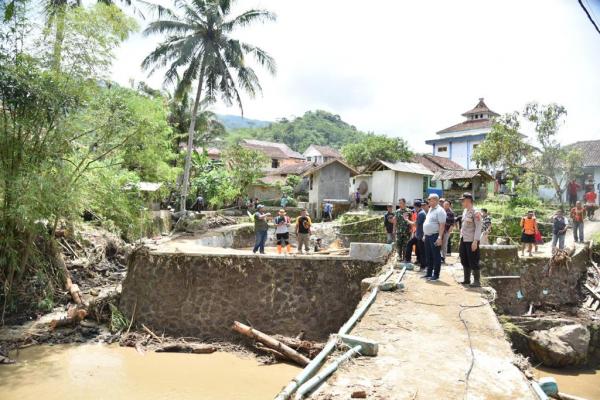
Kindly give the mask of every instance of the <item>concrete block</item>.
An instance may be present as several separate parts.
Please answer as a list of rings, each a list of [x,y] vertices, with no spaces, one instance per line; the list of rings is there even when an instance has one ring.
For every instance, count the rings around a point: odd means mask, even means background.
[[[356,336],[349,335],[343,334],[339,334],[338,336],[342,341],[345,344],[351,347],[353,347],[357,345],[361,345],[361,349],[360,354],[368,356],[376,356],[378,352],[378,343],[372,340]]]
[[[385,262],[392,250],[392,246],[390,245],[378,243],[358,243],[354,242],[350,244],[350,257],[357,260],[368,261]]]

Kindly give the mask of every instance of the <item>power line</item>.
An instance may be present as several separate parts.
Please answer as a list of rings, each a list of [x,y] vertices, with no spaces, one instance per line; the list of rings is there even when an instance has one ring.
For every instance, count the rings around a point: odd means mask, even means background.
[[[594,20],[585,6],[582,1],[583,0],[578,0],[578,2],[579,4],[586,14],[588,18],[592,24],[595,28],[598,33],[600,34],[600,29]]]

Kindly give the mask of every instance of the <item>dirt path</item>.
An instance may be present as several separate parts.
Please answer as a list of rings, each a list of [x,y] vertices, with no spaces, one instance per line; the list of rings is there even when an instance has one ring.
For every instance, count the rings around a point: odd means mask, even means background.
[[[421,278],[419,272],[408,272],[404,279],[407,287],[404,292],[381,292],[367,314],[351,333],[375,340],[379,343],[379,355],[373,358],[365,357],[357,358],[337,372],[332,378],[315,393],[314,399],[348,399],[353,391],[366,390],[368,399],[535,399],[523,374],[512,364],[514,356],[493,311],[490,306],[468,309],[462,313],[471,333],[475,361],[466,390],[465,375],[471,364],[471,354],[466,330],[458,315],[463,305],[477,305],[483,302],[481,290],[465,289],[455,281],[463,272],[451,267],[443,267],[441,282],[430,283]]]

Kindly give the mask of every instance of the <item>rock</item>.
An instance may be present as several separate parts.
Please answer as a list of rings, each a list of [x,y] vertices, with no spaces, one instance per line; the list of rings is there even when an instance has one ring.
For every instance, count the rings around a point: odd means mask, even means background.
[[[356,390],[351,394],[351,398],[367,398],[367,394],[365,390]]]
[[[529,340],[529,347],[535,355],[545,366],[552,367],[578,366],[586,363],[590,339],[590,334],[588,330],[585,326],[578,324],[573,324],[552,328],[548,330],[538,331],[533,331]]]

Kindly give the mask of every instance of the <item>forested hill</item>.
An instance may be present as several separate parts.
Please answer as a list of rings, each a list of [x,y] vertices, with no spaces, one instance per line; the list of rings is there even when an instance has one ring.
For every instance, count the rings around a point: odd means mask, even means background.
[[[244,128],[229,132],[227,138],[229,142],[235,142],[245,138],[252,138],[285,143],[294,150],[302,152],[311,144],[331,146],[339,149],[346,144],[355,143],[364,138],[367,134],[358,130],[353,126],[341,120],[340,116],[325,111],[317,110],[306,112],[302,117],[298,117],[292,120],[282,119],[265,127],[255,128]]]
[[[247,128],[257,128],[266,127],[272,123],[269,121],[265,121],[253,119],[245,118],[240,116],[234,115],[227,115],[217,114],[217,118],[223,125],[227,131],[233,131],[238,129]]]

